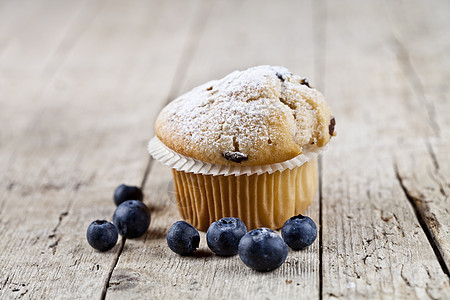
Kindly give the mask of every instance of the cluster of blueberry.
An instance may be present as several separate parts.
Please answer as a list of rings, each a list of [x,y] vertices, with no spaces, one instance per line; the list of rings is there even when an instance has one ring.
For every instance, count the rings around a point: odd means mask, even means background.
[[[287,257],[288,251],[288,246],[295,250],[300,250],[312,244],[317,236],[317,229],[313,220],[306,216],[298,215],[287,220],[283,226],[281,232],[282,238],[275,232],[267,228],[260,228],[252,230],[248,232],[246,226],[240,219],[233,217],[229,217],[223,218],[211,224],[207,232],[206,236],[208,247],[216,254],[222,256],[230,256],[238,254],[242,261],[249,267],[258,271],[268,271],[276,269],[283,264]],[[199,247],[200,239],[198,231],[190,224],[184,221],[178,221],[173,224],[167,235],[167,242],[170,249],[176,253],[182,255],[191,255]]]
[[[259,228],[247,232],[247,227],[240,219],[233,217],[223,218],[211,224],[206,235],[208,247],[217,255],[224,256],[230,256],[238,254],[245,265],[258,271],[269,271],[277,268],[283,264],[288,254],[288,246],[295,250],[300,250],[312,244],[317,237],[317,229],[315,224],[309,217],[298,215],[287,220],[282,227],[281,234],[282,238],[275,232],[267,228]],[[136,238],[142,236],[149,227],[151,218],[149,208],[142,202],[143,198],[142,191],[136,187],[121,185],[114,192],[114,201],[117,206],[113,216],[113,224],[105,220],[96,220],[89,225],[87,232],[87,240],[92,247],[100,251],[108,251],[116,245],[119,233],[125,238]],[[178,221],[172,225],[167,235],[167,242],[170,249],[180,255],[191,255],[199,247],[200,236],[196,228],[184,221]]]
[[[136,238],[142,236],[149,227],[151,218],[150,212],[147,206],[142,202],[143,198],[143,192],[137,187],[121,185],[115,190],[114,197],[114,201],[117,207],[113,215],[113,224],[105,220],[97,220],[91,223],[87,230],[87,240],[92,247],[100,251],[107,251],[111,249],[116,245],[119,233],[125,238]]]

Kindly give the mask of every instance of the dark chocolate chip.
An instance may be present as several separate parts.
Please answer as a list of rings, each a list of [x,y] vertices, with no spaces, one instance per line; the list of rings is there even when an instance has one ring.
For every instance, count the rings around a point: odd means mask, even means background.
[[[221,155],[226,159],[233,162],[238,163],[240,163],[248,159],[248,155],[240,152],[226,152]]]
[[[300,84],[305,85],[310,88],[312,87],[309,85],[309,80],[308,82],[307,78],[302,78],[300,82]]]
[[[329,132],[330,136],[333,136],[335,127],[335,119],[333,116],[330,121],[329,130]]]
[[[208,91],[209,91],[213,89],[213,87],[211,86],[205,89]]]
[[[284,80],[283,75],[277,72],[276,71],[276,75],[279,79],[280,80],[283,82],[285,81],[285,78]]]

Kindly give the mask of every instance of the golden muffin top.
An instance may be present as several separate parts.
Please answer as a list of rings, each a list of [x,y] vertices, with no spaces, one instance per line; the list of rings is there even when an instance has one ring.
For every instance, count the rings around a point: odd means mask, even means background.
[[[312,145],[320,147],[326,145],[334,133],[335,120],[322,94],[315,89],[310,87],[308,81],[304,78],[293,74],[283,67],[269,66],[259,66],[242,71],[236,71],[219,80],[214,80],[197,87],[174,100],[162,109],[156,121],[155,127],[157,137],[169,148],[179,153],[207,163],[255,166],[283,162],[301,154],[305,146]]]

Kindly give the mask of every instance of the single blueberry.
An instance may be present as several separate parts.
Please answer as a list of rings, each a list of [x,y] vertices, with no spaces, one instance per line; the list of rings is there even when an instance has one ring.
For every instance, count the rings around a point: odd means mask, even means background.
[[[184,221],[176,221],[171,227],[168,232],[167,237],[167,242],[170,249],[176,253],[180,255],[191,255],[199,246],[200,240],[200,236],[196,228],[190,224]]]
[[[267,228],[261,228],[252,230],[244,235],[240,241],[238,251],[241,260],[249,267],[258,271],[268,271],[276,269],[284,263],[288,254],[288,246],[276,232]]]
[[[317,228],[313,220],[307,216],[299,215],[292,217],[285,222],[282,228],[281,234],[286,244],[294,250],[299,250],[304,248],[312,244],[315,240],[317,236]]]
[[[88,228],[86,233],[88,242],[93,248],[103,252],[112,249],[116,245],[118,238],[118,231],[116,227],[111,223],[105,220],[96,220],[90,224]]]
[[[230,256],[234,255],[238,253],[238,247],[240,239],[247,233],[247,229],[244,223],[240,219],[233,217],[226,217],[212,223],[208,229],[206,237],[208,246],[215,254],[223,256]]]
[[[115,191],[114,194],[114,201],[116,205],[117,206],[118,206],[125,201],[130,200],[137,200],[142,201],[143,199],[143,195],[142,191],[139,187],[124,185],[126,184],[121,184],[123,185],[118,186]]]
[[[115,211],[113,217],[113,222],[117,227],[118,230],[121,235],[127,238],[136,238],[141,236],[145,233],[148,228],[150,224],[151,218],[150,212],[146,205],[142,202],[137,200],[127,200],[118,206]]]

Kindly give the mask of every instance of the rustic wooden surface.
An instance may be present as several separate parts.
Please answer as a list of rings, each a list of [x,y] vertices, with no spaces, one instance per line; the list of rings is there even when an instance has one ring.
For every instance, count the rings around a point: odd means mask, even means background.
[[[444,0],[428,1],[243,1],[239,0],[221,1],[109,1],[29,0],[25,1],[0,1],[0,230],[0,298],[59,299],[87,298],[130,299],[153,298],[174,299],[274,298],[327,299],[339,298],[400,299],[449,299],[450,227],[450,61],[450,3]],[[306,251],[290,252],[287,261],[281,268],[269,273],[259,273],[246,268],[237,257],[217,258],[208,250],[202,233],[201,248],[194,257],[179,257],[167,249],[165,235],[171,224],[179,218],[172,190],[170,170],[149,158],[145,145],[153,133],[153,122],[159,110],[171,99],[197,85],[235,70],[260,64],[284,65],[296,73],[304,75],[325,94],[336,116],[338,136],[320,162],[320,186],[316,200],[307,212],[320,227],[319,239]],[[143,186],[152,215],[152,223],[147,233],[139,239],[121,242],[108,253],[100,253],[90,248],[85,239],[85,231],[90,222],[99,218],[111,219],[114,208],[112,194],[115,187],[123,182]]]

